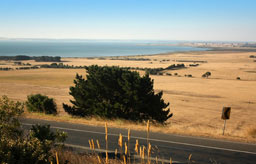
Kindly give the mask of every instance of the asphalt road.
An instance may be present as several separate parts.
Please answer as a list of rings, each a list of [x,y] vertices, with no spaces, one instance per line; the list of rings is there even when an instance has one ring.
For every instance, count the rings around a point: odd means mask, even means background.
[[[169,162],[170,156],[175,162],[173,163],[188,163],[188,156],[192,153],[192,160],[196,163],[202,164],[206,163],[219,164],[256,164],[256,144],[251,144],[219,140],[196,137],[184,136],[169,134],[155,133],[151,132],[149,141],[153,148],[153,152],[152,157],[157,155],[159,159],[164,159]],[[105,147],[105,128],[103,127],[89,126],[85,125],[68,123],[33,119],[22,119],[21,121],[24,129],[28,129],[34,124],[50,124],[52,129],[59,129],[68,133],[68,138],[66,142],[66,145],[73,148],[78,151],[89,151],[89,145],[88,140],[90,139],[99,140],[102,149],[97,151],[102,151]],[[118,148],[118,137],[121,132],[124,137],[124,142],[127,141],[127,130],[123,129],[113,128],[108,128],[109,152],[114,152],[115,149]],[[144,131],[137,131],[131,130],[131,137],[130,146],[131,154],[135,152],[133,150],[137,138],[139,141],[140,145],[147,145],[146,132]]]

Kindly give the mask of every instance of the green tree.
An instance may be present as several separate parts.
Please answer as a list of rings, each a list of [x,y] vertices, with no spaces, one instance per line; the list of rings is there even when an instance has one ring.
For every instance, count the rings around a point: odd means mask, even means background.
[[[48,114],[57,114],[57,107],[55,101],[53,99],[43,95],[39,94],[34,94],[36,95],[30,95],[27,97],[26,106],[28,110],[28,111],[33,112],[42,112]]]
[[[65,111],[70,114],[85,117],[95,115],[107,118],[122,118],[137,121],[149,120],[163,123],[172,116],[170,109],[166,109],[169,105],[169,103],[165,103],[162,97],[163,92],[155,93],[153,89],[153,80],[147,74],[141,78],[138,72],[132,72],[127,69],[116,67],[115,66],[111,67],[106,66],[102,67],[95,65],[92,66],[86,67],[87,75],[85,80],[81,75],[77,74],[74,82],[75,86],[70,87],[70,95],[72,95],[75,100],[70,100],[73,106],[63,104]]]

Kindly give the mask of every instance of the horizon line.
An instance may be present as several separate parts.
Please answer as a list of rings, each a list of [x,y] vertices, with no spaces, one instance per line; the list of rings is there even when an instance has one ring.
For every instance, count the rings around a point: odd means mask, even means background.
[[[236,41],[226,40],[187,40],[169,39],[109,39],[111,38],[105,39],[97,39],[79,38],[39,38],[19,37],[15,38],[7,37],[0,37],[0,40],[74,40],[75,42],[75,40],[79,41],[77,40],[83,41],[81,40],[88,41],[93,41],[91,40],[98,41],[96,40],[101,41],[169,41],[186,42],[217,42],[228,43],[226,42],[233,43],[231,42],[240,43],[256,43],[256,41],[240,41],[234,40]]]

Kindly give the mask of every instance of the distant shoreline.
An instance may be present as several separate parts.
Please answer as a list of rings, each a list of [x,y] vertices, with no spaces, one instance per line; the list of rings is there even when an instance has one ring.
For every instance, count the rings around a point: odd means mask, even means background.
[[[17,56],[21,55],[26,56],[49,56],[72,57],[96,57],[131,56],[137,56],[154,55],[164,53],[178,52],[193,51],[203,51],[208,49],[206,48],[201,48],[190,46],[182,46],[175,43],[171,46],[165,43],[163,44],[151,42],[90,42],[43,42],[45,41],[40,42],[36,41],[36,42],[8,41],[4,42],[0,41],[0,56]]]
[[[226,52],[256,52],[256,45],[253,43],[240,43],[218,42],[168,42],[160,42],[140,41],[136,42],[128,41],[119,42],[115,41],[101,42],[92,41],[82,42],[57,42],[49,41],[51,42],[39,41],[33,42],[11,41],[4,42],[0,41],[0,56],[22,56],[37,57],[46,56],[53,57],[58,56],[62,58],[109,58],[136,57],[151,56],[171,54],[182,53],[196,53],[217,51]]]
[[[215,47],[210,47],[212,48],[208,48],[208,50],[204,50],[198,51],[199,50],[185,51],[180,51],[170,52],[151,54],[134,55],[120,56],[104,56],[86,57],[71,57],[73,56],[67,57],[60,57],[63,59],[73,59],[71,58],[78,59],[96,59],[103,58],[105,59],[114,58],[118,59],[119,57],[120,59],[125,58],[144,57],[149,56],[157,56],[170,55],[174,55],[178,53],[183,54],[198,54],[198,55],[212,52],[213,53],[227,53],[234,52],[232,53],[249,52],[256,52],[256,48],[233,48]],[[1,56],[0,54],[0,59],[1,61],[1,57],[14,57],[21,56],[34,57],[38,58],[39,57],[45,57],[43,56],[35,56],[21,55],[5,56]],[[45,56],[48,57],[59,57],[57,56]],[[64,62],[62,61],[55,61],[58,62]]]

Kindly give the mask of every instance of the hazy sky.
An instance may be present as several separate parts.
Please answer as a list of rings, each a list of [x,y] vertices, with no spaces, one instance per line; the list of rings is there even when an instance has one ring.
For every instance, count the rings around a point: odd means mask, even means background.
[[[256,41],[256,0],[0,0],[0,37],[19,38],[70,38],[93,39],[142,39],[165,40],[199,40],[222,41]]]

